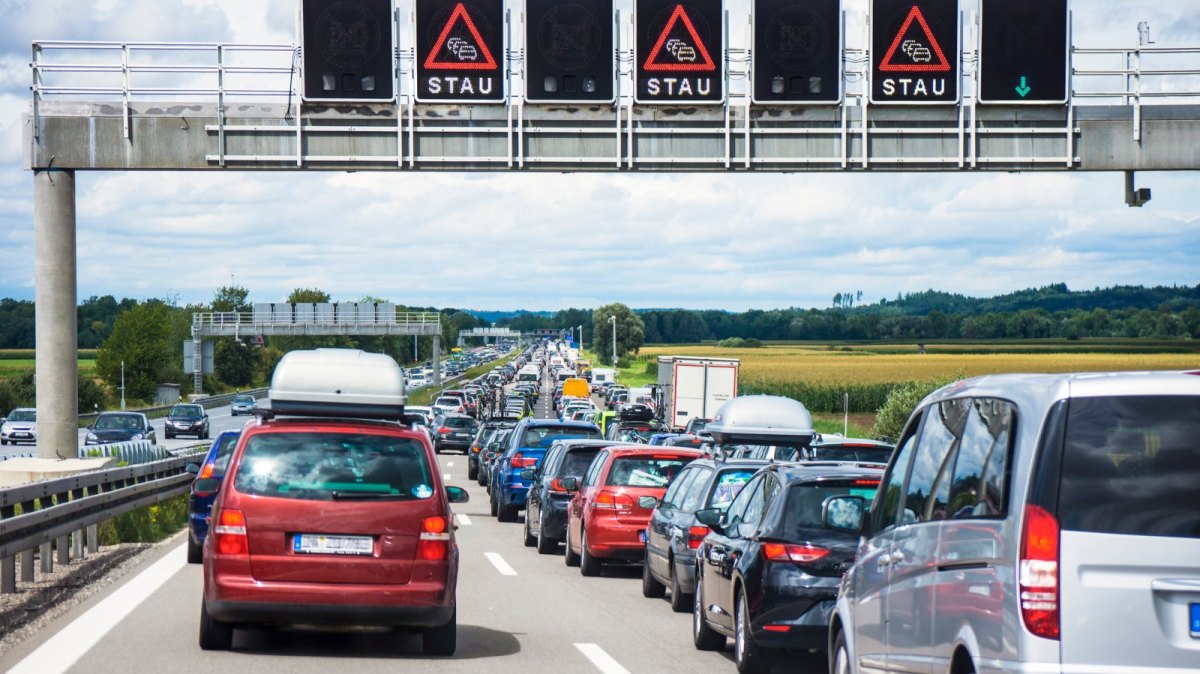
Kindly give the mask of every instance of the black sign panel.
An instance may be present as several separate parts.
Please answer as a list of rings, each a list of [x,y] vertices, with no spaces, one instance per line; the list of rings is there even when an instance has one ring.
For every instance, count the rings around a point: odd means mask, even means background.
[[[504,72],[505,53],[503,0],[416,0],[416,58],[417,100],[425,102],[485,102],[500,103],[505,101]]]
[[[395,79],[393,67],[395,25],[391,0],[303,0],[301,8],[302,40],[302,99],[316,101],[392,101],[395,97]]]
[[[724,48],[724,14],[722,0],[636,0],[635,9],[636,48],[635,63],[635,101],[641,103],[692,104],[721,104],[724,100]]]
[[[960,94],[960,48],[958,0],[871,0],[871,59],[872,79],[870,97],[871,103],[912,105],[933,104],[956,104]]]
[[[615,100],[614,0],[526,0],[526,99],[531,102],[611,102]]]
[[[1066,104],[1068,97],[1069,67],[1068,0],[982,0],[981,11],[980,80],[980,101],[984,103],[1027,104]]]
[[[841,29],[841,0],[754,0],[753,17],[753,101],[757,103],[837,103],[841,101],[842,30]]]

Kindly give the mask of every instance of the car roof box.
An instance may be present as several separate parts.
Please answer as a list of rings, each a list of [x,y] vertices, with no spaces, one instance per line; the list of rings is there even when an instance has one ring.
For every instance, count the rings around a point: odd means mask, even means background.
[[[275,368],[268,394],[272,414],[399,419],[404,411],[406,396],[403,371],[390,356],[351,349],[317,349],[292,351],[284,355]]]
[[[780,396],[753,395],[737,397],[722,405],[704,430],[720,444],[735,444],[805,445],[811,441],[815,433],[811,415],[804,405],[795,400]]]

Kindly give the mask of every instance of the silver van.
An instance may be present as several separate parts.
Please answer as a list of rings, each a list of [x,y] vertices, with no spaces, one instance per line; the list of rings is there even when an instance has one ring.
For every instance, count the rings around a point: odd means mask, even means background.
[[[1200,373],[1136,373],[986,376],[949,385],[923,400],[910,419],[872,504],[848,495],[826,505],[826,525],[863,533],[856,561],[844,577],[829,632],[831,672],[978,673],[988,672],[1087,673],[1147,672],[1180,674],[1200,672]]]

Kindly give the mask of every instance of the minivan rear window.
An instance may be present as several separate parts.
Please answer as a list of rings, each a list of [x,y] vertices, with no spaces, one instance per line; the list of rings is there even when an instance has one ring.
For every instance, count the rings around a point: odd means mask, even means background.
[[[306,500],[357,500],[375,499],[398,500],[423,499],[433,496],[433,483],[422,443],[415,439],[372,434],[281,432],[256,434],[247,439],[234,482],[235,489],[244,494]]]
[[[1072,399],[1069,404],[1058,511],[1062,529],[1087,532],[1200,539],[1200,396],[1116,396]]]

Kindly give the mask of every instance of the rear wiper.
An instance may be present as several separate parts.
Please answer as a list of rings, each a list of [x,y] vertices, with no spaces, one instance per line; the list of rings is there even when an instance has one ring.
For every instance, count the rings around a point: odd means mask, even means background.
[[[330,493],[333,500],[386,500],[403,498],[402,494],[375,492],[339,491],[335,490]]]

